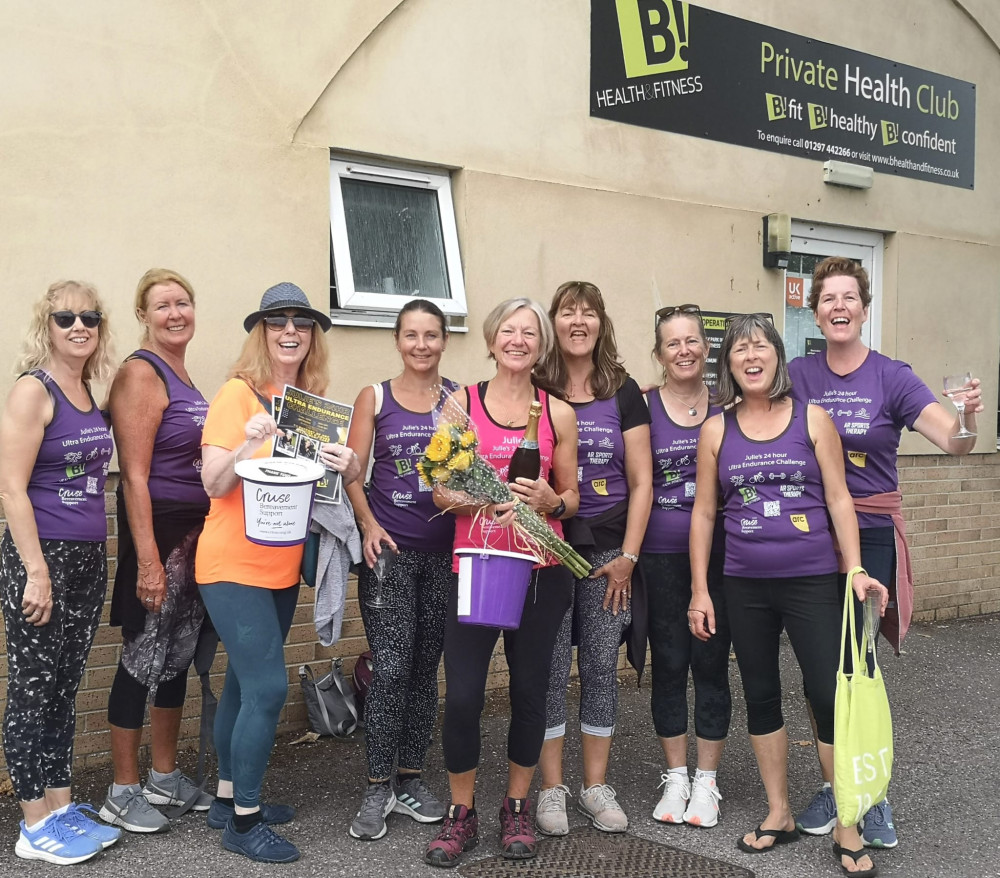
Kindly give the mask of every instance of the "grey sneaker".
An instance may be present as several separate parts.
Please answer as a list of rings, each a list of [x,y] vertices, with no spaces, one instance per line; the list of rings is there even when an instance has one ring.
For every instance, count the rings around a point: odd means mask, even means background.
[[[578,810],[587,815],[596,829],[606,832],[613,833],[626,832],[628,825],[627,816],[617,801],[614,789],[606,784],[596,784],[586,789],[581,789],[577,805]]]
[[[153,833],[167,831],[170,827],[169,819],[152,806],[138,786],[134,785],[117,796],[112,795],[113,787],[109,787],[105,801],[99,812],[100,818],[110,824],[119,826],[130,832],[139,833]]]
[[[151,775],[142,791],[148,801],[154,805],[185,808],[183,810],[207,811],[210,807],[214,797],[200,789],[192,780],[182,773],[180,769],[176,769],[162,781],[154,781]]]
[[[365,791],[360,808],[349,829],[349,833],[351,837],[362,840],[376,840],[382,838],[387,830],[385,818],[393,809],[397,802],[390,781],[382,783],[369,783]]]
[[[535,811],[535,822],[537,831],[548,836],[562,836],[567,835],[569,831],[567,814],[566,797],[571,793],[567,786],[561,784],[540,791]]]
[[[420,776],[414,776],[394,786],[395,804],[392,810],[397,813],[408,815],[418,822],[425,823],[434,823],[442,821],[447,810],[446,805],[435,796],[426,783]]]

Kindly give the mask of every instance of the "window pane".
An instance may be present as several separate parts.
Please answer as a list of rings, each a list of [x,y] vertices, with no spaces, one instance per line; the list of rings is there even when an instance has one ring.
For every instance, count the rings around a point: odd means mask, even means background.
[[[450,294],[437,194],[432,190],[364,181],[341,179],[345,217],[356,291],[448,299]]]

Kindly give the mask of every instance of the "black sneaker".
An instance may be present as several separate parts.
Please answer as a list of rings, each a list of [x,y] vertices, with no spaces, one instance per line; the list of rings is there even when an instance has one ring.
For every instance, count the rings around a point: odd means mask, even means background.
[[[232,819],[223,830],[222,844],[225,849],[241,854],[254,861],[269,863],[288,863],[297,860],[300,854],[296,846],[275,832],[268,824],[262,822],[256,823],[252,829],[245,833],[236,833]]]
[[[224,829],[229,820],[235,815],[235,806],[222,802],[217,798],[212,801],[205,821],[209,827],[216,829]],[[271,804],[261,803],[260,808],[263,822],[272,825],[284,824],[293,820],[295,815],[295,809],[291,806],[280,804]]]

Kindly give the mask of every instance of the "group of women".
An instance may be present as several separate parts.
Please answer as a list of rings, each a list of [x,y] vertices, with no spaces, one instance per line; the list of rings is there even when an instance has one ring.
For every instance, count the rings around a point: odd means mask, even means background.
[[[494,377],[465,388],[439,374],[449,329],[435,304],[414,299],[401,310],[393,332],[403,371],[359,393],[347,445],[323,445],[319,459],[342,475],[364,543],[358,598],[374,661],[365,709],[368,781],[349,835],[365,841],[382,838],[392,811],[442,826],[424,853],[429,865],[451,867],[479,842],[475,792],[486,681],[500,630],[459,623],[456,548],[518,549],[516,503],[542,514],[594,567],[582,580],[548,557],[534,569],[519,628],[502,632],[510,682],[507,787],[499,812],[501,851],[510,860],[534,857],[538,833],[565,835],[569,799],[599,830],[625,832],[629,820],[607,780],[616,715],[619,646],[642,673],[648,634],[652,663],[652,716],[666,761],[654,819],[711,828],[720,819],[717,774],[730,721],[729,650],[736,652],[747,702],[748,727],[767,796],[767,815],[737,845],[751,854],[834,828],[832,718],[844,575],[850,569],[856,597],[891,606],[882,629],[899,644],[912,602],[894,459],[902,427],[917,430],[950,454],[967,453],[974,441],[953,439],[955,420],[906,366],[867,349],[860,340],[870,301],[866,275],[854,262],[833,257],[818,265],[809,303],[827,343],[826,353],[786,364],[782,342],[766,315],[738,315],[726,328],[714,397],[704,383],[709,346],[696,304],[657,311],[653,355],[663,369],[663,382],[644,394],[624,370],[600,290],[585,281],[563,284],[547,311],[530,299],[507,299],[483,323]],[[292,283],[273,286],[244,323],[248,338],[229,380],[207,406],[184,369],[184,352],[194,330],[194,291],[175,272],[150,272],[139,285],[135,312],[145,327],[142,345],[118,371],[109,400],[122,471],[119,505],[123,544],[111,614],[125,639],[110,702],[115,778],[99,816],[130,831],[155,832],[168,823],[153,805],[206,810],[225,847],[260,862],[291,862],[299,850],[272,828],[293,818],[291,807],[260,802],[261,787],[287,685],[282,648],[297,600],[302,549],[253,545],[244,538],[235,462],[266,455],[277,429],[269,402],[286,383],[320,394],[327,384],[326,317]],[[28,352],[0,423],[0,490],[9,524],[0,552],[11,683],[3,734],[7,764],[24,813],[18,856],[77,863],[117,840],[119,829],[93,821],[70,793],[74,698],[105,595],[103,486],[111,453],[110,435],[88,386],[109,373],[107,321],[91,286],[55,284],[36,310]],[[467,411],[478,433],[478,454],[503,475],[538,402],[540,475],[513,481],[514,502],[492,503],[421,484],[416,465],[444,403]],[[230,659],[214,728],[220,779],[214,800],[175,767],[183,691],[206,607]],[[787,630],[802,669],[825,786],[796,822],[788,793],[778,654],[780,631]],[[866,846],[896,843],[887,801],[856,827],[835,827],[834,851],[847,874],[875,874]],[[574,643],[578,648],[583,776],[575,796],[563,778],[567,686]],[[443,651],[446,680],[443,744],[449,787],[446,804],[421,777],[437,709],[437,667]],[[823,410],[846,393],[867,400],[867,430],[850,430]],[[136,760],[146,702],[150,702],[153,766],[141,787]],[[688,769],[687,674],[694,680],[695,774]],[[977,380],[965,392],[967,416],[982,410]],[[542,776],[536,809],[529,797],[536,765]],[[360,461],[371,458],[371,478],[363,490]]]

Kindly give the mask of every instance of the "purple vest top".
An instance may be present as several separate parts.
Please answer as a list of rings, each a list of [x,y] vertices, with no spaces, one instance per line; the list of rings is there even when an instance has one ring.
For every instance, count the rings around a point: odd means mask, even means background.
[[[162,358],[149,351],[140,349],[128,357],[145,360],[151,364],[164,382],[169,402],[164,412],[155,438],[148,480],[148,486],[151,499],[204,505],[207,509],[209,502],[201,480],[201,435],[209,405],[197,388],[184,383]]]
[[[616,396],[606,399],[572,404],[577,417],[578,433],[578,477],[580,492],[580,504],[577,516],[587,518],[603,513],[628,497],[628,484],[625,475],[625,448]]]
[[[104,417],[91,395],[91,409],[87,412],[80,411],[69,401],[56,382],[44,370],[33,370],[27,373],[41,380],[48,391],[54,406],[53,418],[45,430],[27,488],[27,493],[33,508],[39,537],[45,539],[100,542],[108,539],[104,489],[113,451],[112,438]]]
[[[428,551],[450,551],[454,537],[455,516],[441,513],[433,503],[431,489],[419,478],[416,465],[435,430],[435,413],[415,413],[403,408],[393,397],[389,381],[384,381],[382,409],[376,417],[373,451],[374,460],[368,501],[375,518],[401,548]],[[458,384],[443,378],[442,383],[448,390],[457,390]]]
[[[657,553],[687,553],[689,549],[689,535],[695,495],[697,448],[701,424],[689,427],[678,425],[671,419],[664,406],[659,391],[655,389],[646,394],[651,416],[651,442],[653,462],[653,497],[651,513],[642,547],[642,551]],[[710,406],[705,419],[721,411],[717,406]],[[718,542],[715,548],[722,548]]]
[[[724,521],[726,540],[725,574],[733,576],[756,578],[782,578],[827,574],[838,570],[828,519],[820,471],[812,441],[808,433],[806,406],[794,399],[790,424],[774,439],[757,441],[743,436],[735,412],[724,413],[724,432],[718,458],[719,476],[724,504]]]

